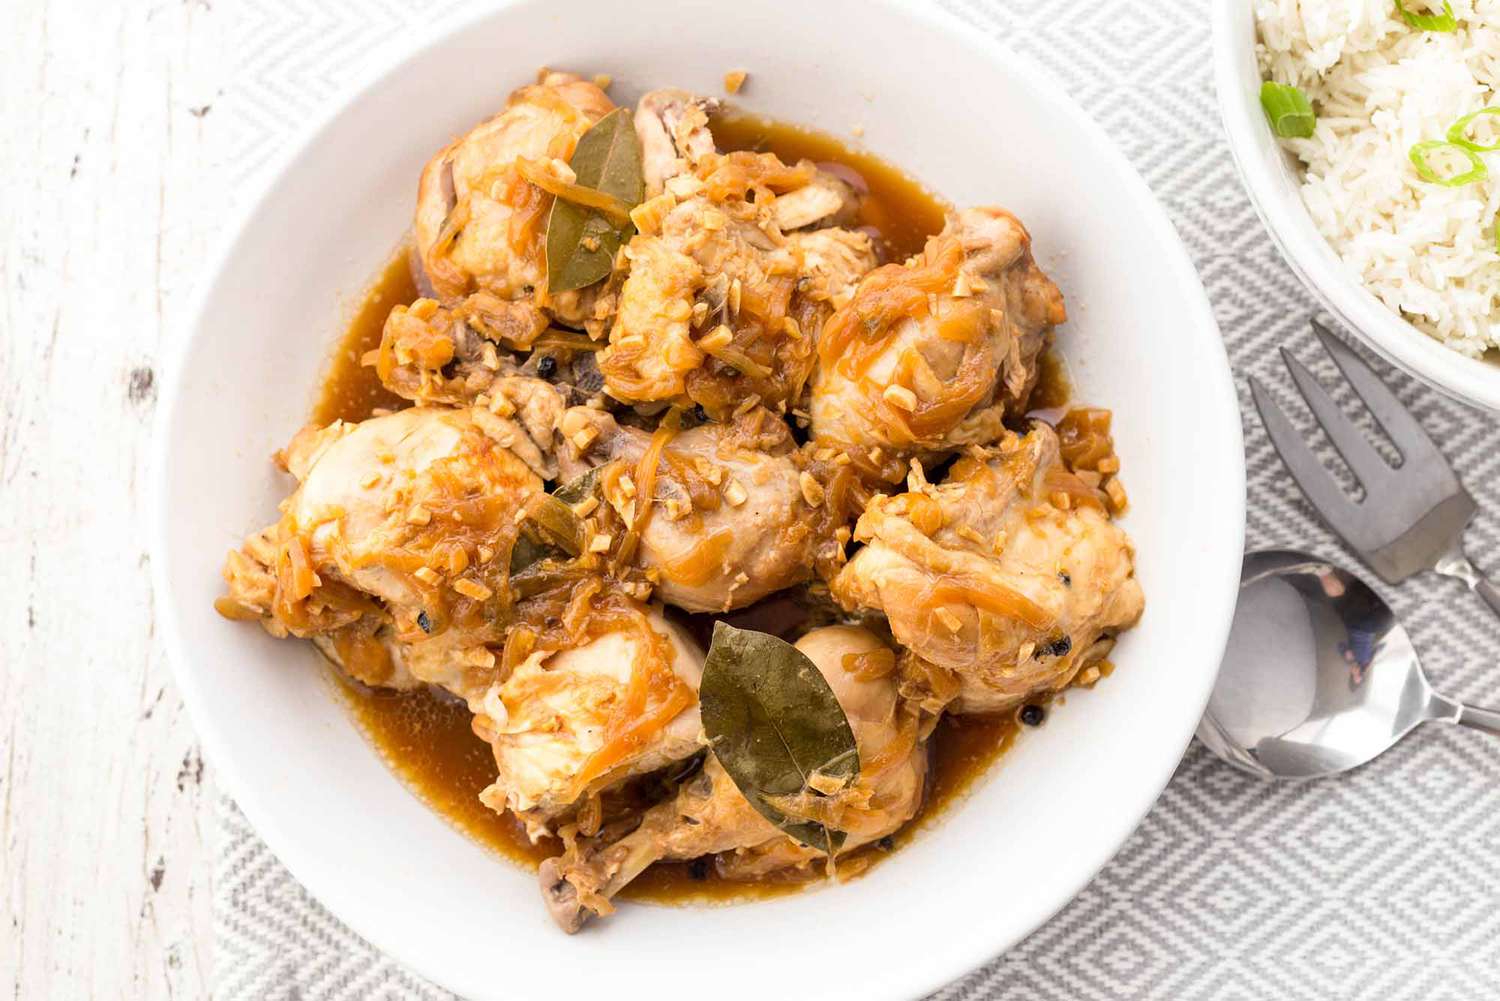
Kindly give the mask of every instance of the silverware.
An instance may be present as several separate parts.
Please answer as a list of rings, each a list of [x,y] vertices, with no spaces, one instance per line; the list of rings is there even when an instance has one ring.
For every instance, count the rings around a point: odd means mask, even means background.
[[[1307,779],[1349,770],[1377,756],[1421,723],[1432,720],[1456,723],[1500,736],[1500,712],[1465,705],[1432,691],[1409,637],[1386,603],[1359,578],[1313,555],[1289,550],[1266,550],[1245,555],[1239,599],[1221,671],[1198,732],[1199,739],[1231,764],[1266,778]]]
[[[1258,379],[1249,377],[1252,396],[1271,441],[1300,488],[1324,520],[1388,584],[1395,584],[1424,569],[1462,580],[1500,616],[1500,589],[1470,564],[1462,549],[1462,535],[1477,507],[1427,433],[1372,370],[1315,318],[1311,324],[1321,343],[1401,455],[1400,465],[1389,464],[1301,362],[1284,347],[1280,350],[1298,390],[1365,493],[1362,501],[1351,498],[1320,462]]]

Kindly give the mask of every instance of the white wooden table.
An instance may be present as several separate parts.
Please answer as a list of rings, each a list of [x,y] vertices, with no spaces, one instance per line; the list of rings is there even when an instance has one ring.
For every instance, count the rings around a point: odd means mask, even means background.
[[[145,533],[148,467],[159,359],[184,320],[191,294],[234,200],[273,161],[282,144],[344,89],[363,62],[403,46],[426,24],[470,7],[470,0],[319,0],[294,9],[273,0],[0,0],[0,556],[0,992],[10,998],[197,998],[209,995],[212,942],[211,868],[216,794],[155,634]]]
[[[135,2],[6,0],[0,12],[0,377],[0,993],[17,998],[203,997],[209,989],[210,918],[208,836],[214,793],[155,635],[144,532],[145,484],[160,348],[180,316],[217,217],[205,168],[223,71],[215,27],[226,18],[206,0]]]

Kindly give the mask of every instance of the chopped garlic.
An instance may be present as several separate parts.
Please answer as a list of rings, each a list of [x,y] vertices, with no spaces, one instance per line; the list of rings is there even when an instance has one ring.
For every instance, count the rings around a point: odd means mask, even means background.
[[[885,388],[882,394],[883,398],[897,408],[910,412],[915,411],[918,403],[917,397],[913,391],[903,386],[893,384]]]
[[[493,592],[489,587],[475,580],[468,578],[460,578],[452,584],[453,589],[463,595],[477,601],[483,601],[492,596]]]
[[[804,471],[800,475],[799,480],[801,491],[804,499],[812,508],[821,506],[825,498],[825,492],[823,487],[811,473]]]
[[[979,545],[984,545],[985,541],[983,537],[977,531],[967,524],[963,524],[958,526],[955,531],[959,537]]]
[[[712,331],[699,340],[699,347],[706,351],[710,351],[730,345],[733,340],[733,333],[727,325],[721,324]]]

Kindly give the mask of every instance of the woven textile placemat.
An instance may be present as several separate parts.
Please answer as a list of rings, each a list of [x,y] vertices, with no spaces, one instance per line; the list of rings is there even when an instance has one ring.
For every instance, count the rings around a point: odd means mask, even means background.
[[[1500,747],[1471,732],[1433,725],[1350,777],[1306,785],[1273,785],[1237,773],[1194,743],[1158,804],[1112,862],[1068,907],[1008,954],[937,993],[937,999],[1252,1001],[1500,999]],[[1262,230],[1235,175],[1214,104],[1206,4],[1201,0],[944,0],[971,27],[1039,60],[1109,132],[1152,186],[1186,242],[1213,302],[1234,365],[1245,423],[1249,484],[1248,544],[1302,546],[1358,569],[1358,561],[1317,523],[1278,463],[1250,407],[1244,376],[1254,373],[1273,385],[1298,414],[1275,348],[1286,343],[1305,360],[1319,360],[1305,321],[1315,307]],[[260,842],[232,802],[220,810],[215,886],[215,996],[222,1001],[452,997],[373,950],[313,900]],[[271,160],[293,130],[339,88],[415,31],[472,5],[360,0],[249,0],[241,5],[235,49],[248,54],[217,106],[228,119],[225,182],[248,180]],[[1448,695],[1482,704],[1500,704],[1500,624],[1458,584],[1428,575],[1385,593],[1411,628],[1435,684]],[[1500,571],[1500,439],[1492,421],[1398,375],[1389,378],[1445,451],[1482,507],[1466,539],[1478,564]]]

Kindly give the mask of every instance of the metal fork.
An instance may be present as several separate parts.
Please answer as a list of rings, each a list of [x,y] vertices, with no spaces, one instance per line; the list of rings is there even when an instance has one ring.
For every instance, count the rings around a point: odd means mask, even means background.
[[[1314,318],[1311,323],[1321,343],[1401,455],[1400,464],[1391,466],[1339,407],[1315,376],[1283,346],[1281,354],[1303,399],[1363,489],[1364,497],[1358,502],[1348,495],[1314,454],[1257,378],[1249,377],[1253,399],[1272,442],[1297,484],[1324,520],[1389,584],[1396,584],[1425,569],[1462,580],[1500,616],[1500,589],[1474,568],[1463,552],[1462,536],[1477,507],[1427,433],[1372,370],[1324,325]]]

